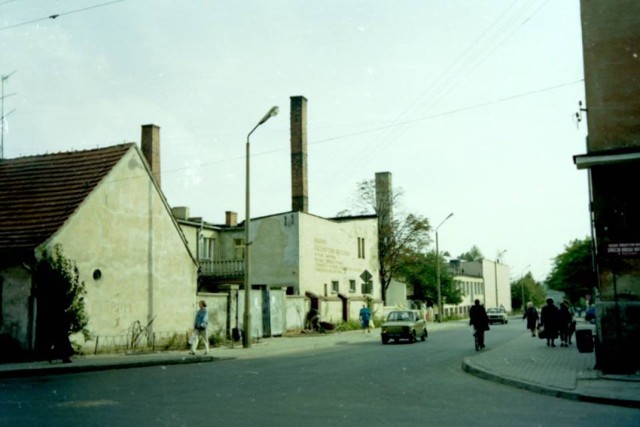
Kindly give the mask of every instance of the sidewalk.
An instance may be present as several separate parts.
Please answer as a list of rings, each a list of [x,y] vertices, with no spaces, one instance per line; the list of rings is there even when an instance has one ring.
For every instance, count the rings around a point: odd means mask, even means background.
[[[576,400],[640,408],[640,375],[604,375],[599,371],[592,369],[595,365],[595,353],[579,353],[576,347],[575,336],[571,347],[560,347],[557,339],[555,348],[547,347],[546,341],[531,336],[528,332],[500,347],[480,352],[473,356],[464,359],[462,365],[463,370],[474,375],[501,383],[548,395]],[[590,325],[579,321],[577,329],[595,329]]]
[[[640,376],[608,376],[594,370],[595,353],[578,353],[575,342],[571,347],[548,348],[543,340],[532,338],[527,331],[520,336],[501,347],[485,349],[463,360],[462,367],[468,373],[504,384],[548,395],[570,399],[640,408]],[[193,363],[205,363],[223,360],[260,358],[330,347],[337,345],[371,341],[371,336],[358,331],[322,335],[312,334],[299,336],[261,339],[249,349],[244,349],[241,344],[231,347],[213,348],[208,355],[203,355],[201,350],[195,357],[184,351],[178,351],[123,355],[76,356],[70,364],[41,362],[0,364],[0,378],[34,376],[151,366],[160,366]],[[445,329],[468,327],[466,322],[448,322],[440,324],[429,323],[429,333]],[[578,329],[589,327],[585,324],[579,324]],[[371,332],[378,336],[379,329]]]

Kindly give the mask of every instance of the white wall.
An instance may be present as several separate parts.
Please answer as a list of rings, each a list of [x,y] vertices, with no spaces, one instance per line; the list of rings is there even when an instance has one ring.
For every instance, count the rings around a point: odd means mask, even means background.
[[[89,321],[88,327],[93,335],[114,335],[125,334],[136,320],[146,326],[153,318],[152,331],[182,333],[191,326],[196,297],[197,268],[161,195],[149,177],[139,151],[133,147],[87,198],[58,232],[46,244],[50,247],[61,243],[64,256],[75,261],[80,272],[80,280],[85,282],[87,293],[85,300]],[[100,269],[101,277],[94,280],[93,272]]]

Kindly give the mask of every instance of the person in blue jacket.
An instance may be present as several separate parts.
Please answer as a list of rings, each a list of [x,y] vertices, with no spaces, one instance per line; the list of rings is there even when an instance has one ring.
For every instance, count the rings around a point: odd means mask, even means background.
[[[371,332],[370,328],[371,312],[369,308],[365,305],[363,304],[362,308],[360,310],[359,315],[361,322],[361,326],[363,330],[363,334],[365,332],[365,328],[369,333]]]
[[[204,342],[205,350],[205,354],[208,354],[209,350],[208,333],[208,315],[206,302],[202,299],[199,303],[199,309],[196,313],[194,324],[194,329],[192,338],[191,343],[191,349],[190,354],[194,355],[198,345],[201,338]]]

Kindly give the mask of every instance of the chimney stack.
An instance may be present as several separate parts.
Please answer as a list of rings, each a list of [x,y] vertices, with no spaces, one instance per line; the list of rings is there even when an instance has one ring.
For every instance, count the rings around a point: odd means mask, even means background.
[[[225,214],[225,218],[226,218],[225,222],[226,226],[235,227],[237,226],[237,213],[233,211],[226,211]]]
[[[142,152],[147,162],[151,169],[152,174],[159,187],[161,184],[161,174],[160,151],[160,127],[152,124],[142,125],[141,146]]]
[[[291,103],[290,120],[291,161],[292,187],[292,210],[302,212],[308,213],[308,192],[307,169],[307,99],[303,96],[290,96]]]
[[[376,172],[375,177],[376,203],[376,212],[378,216],[379,224],[384,227],[389,226],[393,220],[393,199],[392,178],[392,174],[389,172]]]

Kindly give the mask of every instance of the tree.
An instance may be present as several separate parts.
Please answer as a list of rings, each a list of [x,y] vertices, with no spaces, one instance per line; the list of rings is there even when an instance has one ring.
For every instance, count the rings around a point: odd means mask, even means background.
[[[485,257],[484,256],[480,250],[476,245],[473,245],[470,249],[470,250],[460,255],[459,254],[459,259],[463,261],[477,261],[481,260]]]
[[[511,295],[513,308],[518,308],[523,309],[525,304],[528,302],[532,302],[536,307],[540,307],[544,305],[546,294],[545,290],[542,284],[535,281],[530,271],[526,275],[511,283]],[[524,301],[522,300],[524,292]]]
[[[406,214],[399,214],[393,215],[394,208],[398,208],[401,190],[394,192],[394,196],[386,198],[380,197],[376,191],[375,180],[362,180],[358,185],[353,210],[347,210],[340,212],[337,216],[374,214],[378,216],[378,255],[380,267],[379,274],[381,284],[383,301],[386,297],[386,292],[393,278],[397,276],[401,268],[401,261],[403,257],[413,253],[418,254],[430,243],[429,232],[431,228],[428,220],[420,215]]]
[[[564,292],[567,298],[574,304],[587,294],[591,294],[597,286],[597,276],[593,268],[592,257],[592,242],[591,238],[587,237],[581,240],[579,239],[574,240],[565,246],[565,251],[554,258],[554,264],[551,272],[546,279],[547,286],[552,289]]]
[[[398,274],[404,282],[412,286],[413,290],[414,299],[427,301],[429,305],[437,303],[437,279],[436,262],[440,262],[440,280],[443,303],[452,304],[458,304],[462,301],[461,292],[454,287],[453,278],[447,267],[447,263],[441,254],[436,258],[435,252],[430,252],[426,253],[405,253],[400,261]]]
[[[88,333],[86,328],[88,321],[85,309],[84,298],[86,293],[85,284],[79,280],[79,272],[74,262],[64,256],[60,245],[56,245],[51,253],[45,250],[36,264],[34,271],[34,281],[36,285],[38,301],[38,326],[39,346],[41,350],[48,351],[52,345],[56,345],[66,337],[67,342],[70,334],[81,332],[87,337]]]

